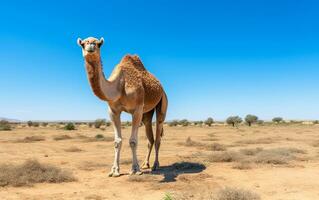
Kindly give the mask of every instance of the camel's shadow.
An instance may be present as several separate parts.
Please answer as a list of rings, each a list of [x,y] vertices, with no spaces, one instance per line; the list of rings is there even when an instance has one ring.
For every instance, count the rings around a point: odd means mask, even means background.
[[[148,174],[158,175],[162,175],[165,177],[159,182],[174,182],[176,181],[176,177],[181,174],[186,174],[199,173],[206,169],[205,165],[201,164],[202,163],[184,162],[179,162],[171,165],[165,166],[161,166],[158,170],[154,171],[146,172]]]

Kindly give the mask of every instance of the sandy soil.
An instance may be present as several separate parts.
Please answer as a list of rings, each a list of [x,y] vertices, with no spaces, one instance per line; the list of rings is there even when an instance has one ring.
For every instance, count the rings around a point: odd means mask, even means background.
[[[49,163],[67,170],[71,170],[78,181],[60,184],[48,183],[43,183],[22,187],[0,187],[0,199],[140,199],[162,199],[167,192],[177,196],[192,196],[188,199],[196,199],[208,195],[213,194],[218,190],[227,186],[246,189],[259,194],[262,199],[298,199],[309,200],[319,199],[319,146],[314,145],[314,141],[318,141],[319,126],[293,125],[281,126],[258,126],[252,127],[242,126],[237,129],[223,126],[201,127],[165,127],[165,133],[162,143],[160,154],[160,163],[164,168],[156,174],[150,174],[150,170],[145,170],[145,174],[140,178],[133,179],[129,176],[131,152],[128,143],[130,127],[123,129],[124,141],[122,152],[121,176],[117,178],[111,178],[107,177],[113,161],[113,141],[88,141],[86,137],[93,137],[97,134],[102,134],[108,137],[113,137],[112,130],[109,126],[104,130],[86,127],[79,127],[74,131],[59,130],[53,127],[43,128],[17,128],[12,131],[1,132],[0,143],[0,151],[1,163],[21,163],[28,159],[36,159],[42,163]],[[228,151],[238,151],[244,148],[250,148],[261,147],[265,149],[281,147],[292,147],[307,151],[287,164],[281,165],[257,163],[252,164],[250,169],[234,169],[235,162],[209,162],[201,157],[201,153],[209,154],[211,150],[206,149],[199,145],[184,146],[187,137],[203,145],[217,143],[224,145]],[[206,168],[189,170],[175,169],[173,173],[169,171],[174,163],[182,162],[204,163]],[[140,128],[138,154],[141,163],[145,156],[147,145],[144,129]],[[46,140],[29,143],[14,142],[27,136],[44,136]],[[54,141],[54,136],[68,134],[72,139]],[[83,151],[73,152],[65,151],[71,147],[76,147]]]

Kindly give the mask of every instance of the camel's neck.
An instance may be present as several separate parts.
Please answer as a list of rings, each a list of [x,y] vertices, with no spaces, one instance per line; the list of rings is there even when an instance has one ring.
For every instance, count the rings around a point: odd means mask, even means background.
[[[103,72],[101,59],[94,59],[94,61],[91,61],[86,59],[85,62],[86,69],[89,82],[94,93],[98,98],[104,101],[113,101],[118,98],[119,94],[120,96],[119,78],[115,79],[114,81],[110,81],[106,80]]]

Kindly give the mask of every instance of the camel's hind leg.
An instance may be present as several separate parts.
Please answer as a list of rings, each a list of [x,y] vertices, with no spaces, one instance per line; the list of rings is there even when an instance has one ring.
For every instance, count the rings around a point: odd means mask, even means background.
[[[163,96],[160,102],[156,107],[156,129],[155,148],[155,159],[154,164],[152,168],[153,171],[157,170],[159,167],[159,150],[161,142],[161,138],[163,135],[163,125],[165,120],[168,104],[168,102],[167,97],[165,93],[163,93]]]
[[[145,130],[148,141],[148,151],[145,158],[144,162],[142,166],[142,169],[146,169],[150,168],[150,166],[149,161],[151,152],[153,147],[154,141],[152,126],[152,121],[153,115],[155,110],[151,110],[143,115],[143,119],[142,120],[145,126]]]

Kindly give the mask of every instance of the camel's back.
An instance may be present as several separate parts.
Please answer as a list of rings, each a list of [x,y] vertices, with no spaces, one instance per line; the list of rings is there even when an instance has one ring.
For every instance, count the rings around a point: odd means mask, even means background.
[[[120,64],[121,68],[121,69],[124,74],[125,80],[125,87],[137,87],[135,88],[143,87],[145,94],[144,100],[144,104],[153,104],[153,103],[157,104],[160,100],[161,99],[163,90],[161,85],[159,81],[149,72],[146,69],[138,56],[134,55],[135,56],[127,55],[121,60]]]

